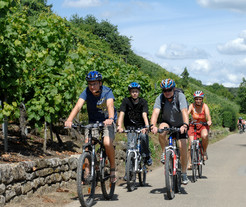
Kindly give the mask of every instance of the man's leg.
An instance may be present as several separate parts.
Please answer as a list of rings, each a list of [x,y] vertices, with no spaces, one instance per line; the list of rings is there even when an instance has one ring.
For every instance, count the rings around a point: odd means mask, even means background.
[[[191,144],[194,139],[194,136],[189,136],[188,140],[189,138],[188,143],[189,141],[188,154],[187,157],[188,155],[188,161],[189,165],[188,169],[191,169]]]
[[[165,161],[165,147],[166,147],[168,142],[167,141],[167,137],[166,139],[167,135],[167,133],[165,130],[164,132],[159,134],[159,142],[161,146],[162,150],[161,161],[164,165]],[[161,123],[163,124],[160,124],[159,128],[162,129],[165,127],[169,127],[170,126],[166,123]]]
[[[148,166],[152,165],[151,153],[150,154],[149,143],[149,136],[146,134],[142,134],[141,132],[140,136],[141,140],[141,151],[143,158],[144,156],[147,164],[148,165],[150,165]]]
[[[182,180],[182,184],[188,184],[189,181],[187,177],[187,139],[181,139],[177,142],[179,143],[180,155],[181,164],[182,178],[181,176]]]

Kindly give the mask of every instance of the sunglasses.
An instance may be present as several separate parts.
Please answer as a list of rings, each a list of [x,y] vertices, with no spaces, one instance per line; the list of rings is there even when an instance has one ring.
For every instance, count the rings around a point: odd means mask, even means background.
[[[162,91],[165,93],[166,92],[170,92],[174,89],[167,89]]]

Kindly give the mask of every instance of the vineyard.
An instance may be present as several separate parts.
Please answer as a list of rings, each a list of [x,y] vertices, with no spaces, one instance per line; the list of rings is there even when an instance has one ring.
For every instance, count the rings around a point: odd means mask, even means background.
[[[11,0],[0,0],[0,75],[1,79],[0,86],[0,98],[1,102],[0,117],[0,121],[7,123],[10,121],[18,122],[22,129],[22,135],[25,136],[24,129],[27,127],[43,129],[46,125],[56,125],[62,120],[66,119],[77,100],[79,95],[86,87],[85,75],[92,70],[98,70],[103,76],[103,84],[112,88],[116,100],[114,105],[118,109],[123,98],[128,95],[127,87],[129,83],[134,81],[139,83],[142,88],[141,96],[148,100],[150,112],[151,114],[155,98],[160,92],[159,82],[165,78],[173,78],[177,83],[178,87],[183,87],[187,98],[190,103],[193,101],[192,95],[195,90],[204,90],[206,97],[205,102],[209,105],[211,112],[214,126],[217,127],[225,126],[235,130],[236,116],[239,110],[239,106],[234,103],[207,90],[205,86],[197,85],[193,83],[183,86],[182,82],[185,80],[177,75],[167,71],[159,66],[133,54],[131,49],[127,55],[125,50],[121,53],[117,52],[112,45],[108,43],[108,38],[103,38],[96,35],[86,27],[80,27],[76,21],[69,21],[60,17],[52,12],[49,7],[43,7],[39,10],[31,8],[26,5],[21,4],[21,1]],[[81,121],[86,121],[87,116],[82,116]],[[81,113],[85,114],[85,108],[83,108]],[[36,1],[40,3],[44,1]],[[109,26],[103,22],[105,26]]]

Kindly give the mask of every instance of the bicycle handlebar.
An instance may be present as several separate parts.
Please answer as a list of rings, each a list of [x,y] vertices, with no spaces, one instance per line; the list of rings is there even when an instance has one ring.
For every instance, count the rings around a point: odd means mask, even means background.
[[[193,120],[190,124],[195,126],[196,125],[200,125],[207,126],[208,125],[207,122],[193,122]]]
[[[122,133],[129,133],[133,132],[137,133],[141,133],[141,130],[145,128],[147,128],[149,132],[150,130],[151,132],[151,127],[152,125],[148,126],[147,126],[140,128],[136,129],[134,128],[125,130],[124,129]]]
[[[87,129],[91,129],[95,128],[96,129],[102,128],[106,125],[102,122],[96,122],[98,123],[86,124],[88,125],[76,124],[72,124],[72,126],[71,127],[76,129],[76,128],[80,127],[81,128]],[[70,127],[64,127],[65,129]]]
[[[164,129],[158,129],[158,133],[163,133],[164,131],[168,131],[172,133],[176,132],[180,132],[180,128],[172,127],[170,128],[166,127],[162,128]]]

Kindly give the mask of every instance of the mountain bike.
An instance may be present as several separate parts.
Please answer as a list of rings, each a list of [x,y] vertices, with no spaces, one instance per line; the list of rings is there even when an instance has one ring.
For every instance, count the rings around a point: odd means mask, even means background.
[[[136,185],[136,176],[138,173],[138,177],[140,186],[144,186],[146,183],[146,179],[147,169],[144,158],[142,157],[141,152],[141,138],[140,133],[141,135],[141,129],[136,129],[132,128],[130,129],[125,130],[122,132],[129,133],[136,133],[137,135],[136,144],[134,138],[133,140],[130,144],[130,147],[127,152],[126,171],[127,183],[127,187],[128,191],[132,191],[135,189]]]
[[[197,137],[197,125],[202,125],[207,126],[207,123],[205,122],[200,122],[198,123],[194,122],[189,123],[194,126],[194,139],[191,144],[191,156],[192,174],[192,181],[195,182],[197,181],[197,172],[200,179],[202,176],[202,166],[204,163],[203,157],[203,153],[202,140],[198,139],[201,137]]]
[[[107,201],[113,197],[115,188],[115,183],[111,183],[110,178],[110,165],[109,161],[107,157],[105,148],[103,144],[103,137],[104,139],[103,133],[104,123],[98,123],[86,125],[85,126],[81,125],[72,125],[73,129],[78,127],[84,131],[86,128],[88,131],[88,142],[83,145],[83,152],[80,156],[78,161],[77,170],[77,191],[80,203],[84,207],[89,207],[93,204],[95,191],[98,182],[102,183],[101,184],[101,189],[104,197]],[[99,131],[100,137],[98,138],[92,136],[92,130],[95,129]],[[96,151],[96,145],[99,144],[99,147]]]
[[[240,134],[244,132],[244,128],[242,123],[239,123],[238,125],[238,129]]]
[[[181,169],[180,154],[179,149],[177,143],[176,136],[180,130],[181,129],[173,127],[169,128],[166,127],[162,129],[158,129],[158,133],[163,133],[164,131],[168,131],[169,135],[169,144],[165,149],[165,180],[167,192],[167,197],[172,200],[175,196],[175,192],[176,193],[180,192],[181,186]]]

